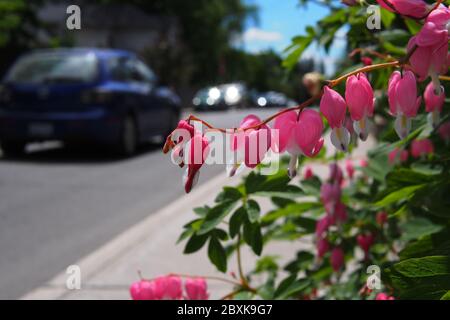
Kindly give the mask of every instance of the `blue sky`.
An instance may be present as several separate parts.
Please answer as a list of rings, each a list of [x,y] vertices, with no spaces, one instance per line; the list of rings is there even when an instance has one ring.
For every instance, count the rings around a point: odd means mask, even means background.
[[[316,22],[328,14],[328,9],[318,5],[310,3],[306,7],[300,6],[298,0],[245,0],[250,4],[256,4],[259,8],[259,24],[249,23],[243,36],[243,40],[242,47],[249,52],[257,52],[271,48],[280,53],[290,44],[291,38],[297,35],[304,34],[306,25],[310,25],[314,26]],[[322,57],[328,66],[327,73],[334,71],[330,64],[342,54],[343,45],[346,41],[335,41],[330,53],[330,56],[326,56],[324,52],[317,53],[316,48],[311,48],[309,52],[305,52],[305,56]],[[342,32],[339,36],[343,36]]]

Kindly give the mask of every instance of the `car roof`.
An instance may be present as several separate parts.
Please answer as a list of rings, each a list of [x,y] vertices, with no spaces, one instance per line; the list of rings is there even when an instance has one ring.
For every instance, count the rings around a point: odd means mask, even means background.
[[[84,54],[91,53],[95,54],[98,58],[102,59],[121,56],[130,57],[135,57],[135,54],[129,51],[118,49],[114,49],[92,48],[59,48],[55,49],[38,49],[30,51],[28,54],[41,53],[50,53],[73,54]]]

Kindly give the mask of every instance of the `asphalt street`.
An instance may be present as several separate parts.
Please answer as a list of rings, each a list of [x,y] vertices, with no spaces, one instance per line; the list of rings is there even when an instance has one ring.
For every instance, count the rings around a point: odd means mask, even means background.
[[[15,299],[47,281],[70,265],[109,241],[117,235],[169,203],[185,195],[181,181],[182,171],[171,163],[168,156],[162,154],[160,147],[154,146],[144,148],[139,154],[132,158],[119,160],[97,150],[83,150],[58,147],[50,148],[34,146],[34,150],[19,158],[11,159],[0,158],[0,299]],[[252,112],[264,118],[276,110],[250,110],[234,111],[196,114],[209,122],[222,127],[236,127],[245,115]],[[202,169],[199,184],[225,170],[223,166],[210,166]]]

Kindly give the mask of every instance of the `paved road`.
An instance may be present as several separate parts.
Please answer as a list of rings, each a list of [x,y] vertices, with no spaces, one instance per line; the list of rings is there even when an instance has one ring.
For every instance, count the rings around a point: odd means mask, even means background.
[[[153,147],[142,151],[139,155],[127,160],[114,160],[100,152],[67,150],[63,148],[41,149],[14,160],[0,159],[0,299],[15,299],[47,281],[56,274],[153,212],[179,197],[184,196],[181,180],[182,172],[161,153],[159,148]],[[232,127],[238,125],[241,118],[251,111],[265,118],[274,110],[252,111],[247,110],[201,114],[205,120],[223,127]],[[201,182],[225,170],[221,166],[202,168]]]

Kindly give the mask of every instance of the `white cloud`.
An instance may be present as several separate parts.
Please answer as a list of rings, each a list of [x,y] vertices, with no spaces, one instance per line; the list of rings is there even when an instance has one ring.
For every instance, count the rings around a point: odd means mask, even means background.
[[[256,41],[265,42],[274,42],[279,41],[283,38],[282,34],[278,32],[266,31],[261,29],[255,28],[249,28],[243,35],[243,40],[246,42],[252,42]]]

